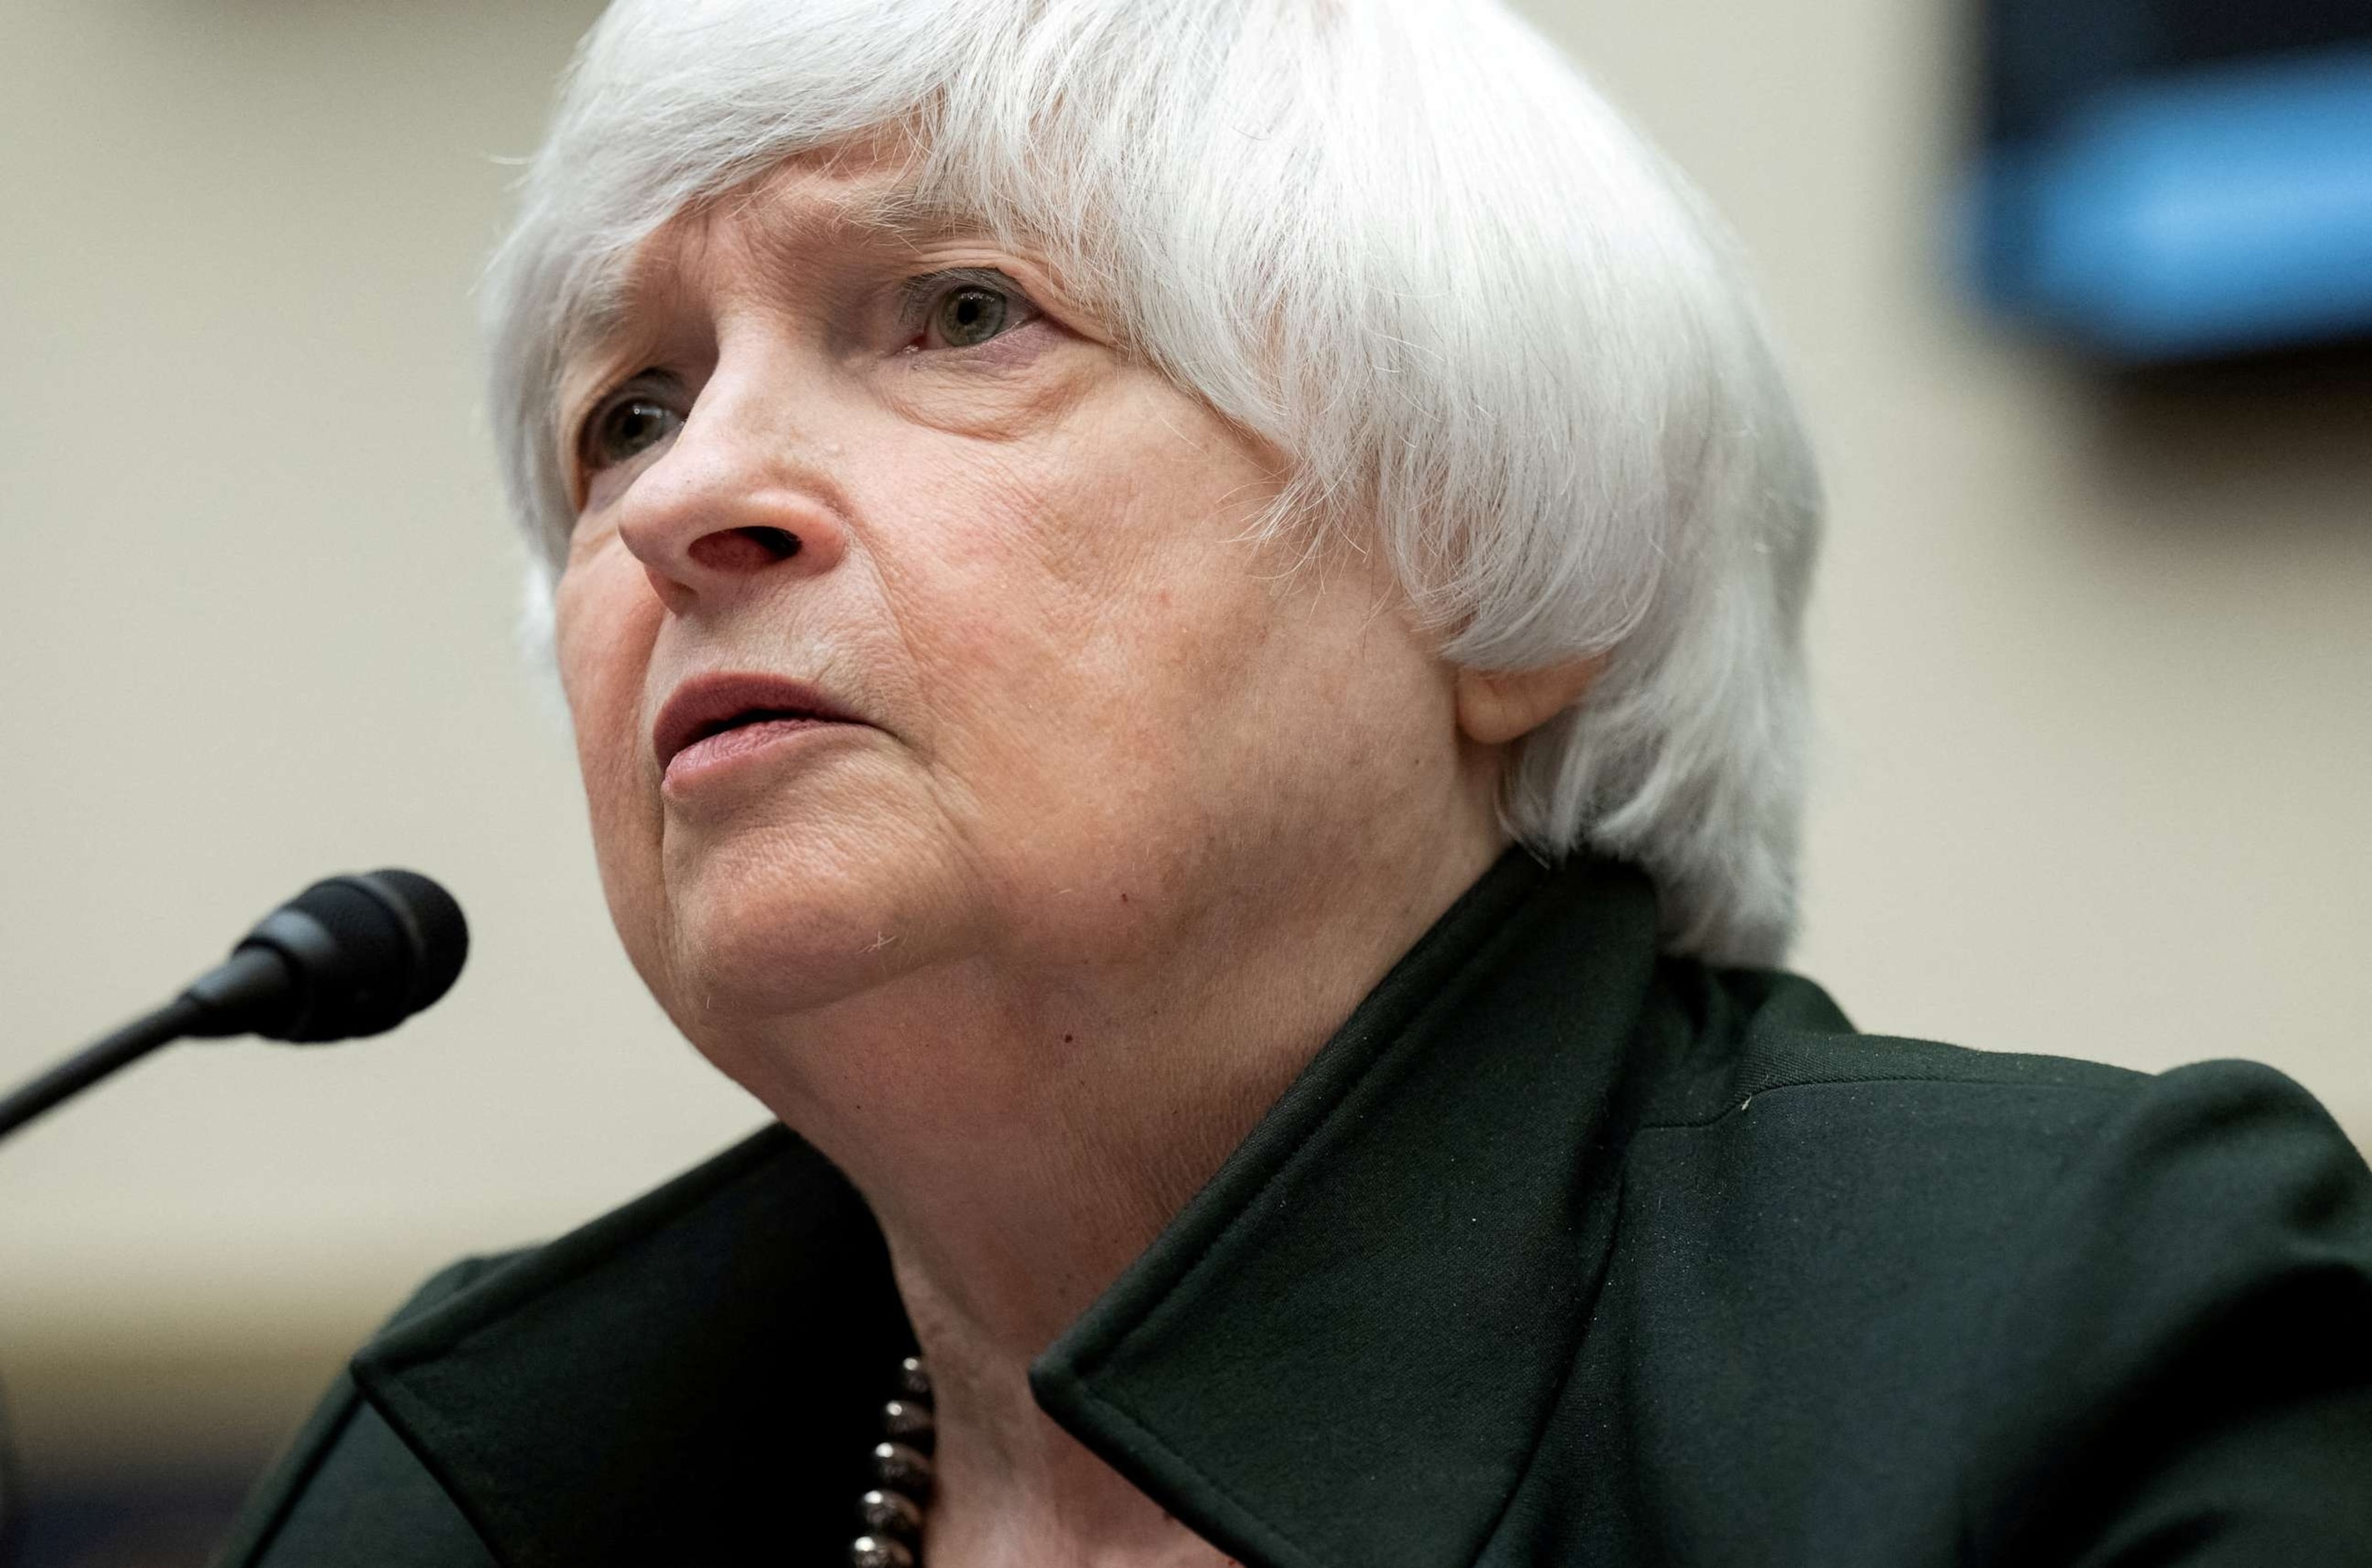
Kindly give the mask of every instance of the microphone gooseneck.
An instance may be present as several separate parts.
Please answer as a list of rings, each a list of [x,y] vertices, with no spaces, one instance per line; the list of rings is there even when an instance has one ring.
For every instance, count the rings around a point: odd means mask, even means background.
[[[319,881],[256,924],[222,964],[192,982],[172,1003],[122,1028],[0,1100],[0,1137],[82,1089],[175,1039],[256,1034],[289,1042],[321,1043],[383,1033],[443,997],[457,979],[468,954],[467,921],[451,895],[431,878],[411,871],[389,869]]]

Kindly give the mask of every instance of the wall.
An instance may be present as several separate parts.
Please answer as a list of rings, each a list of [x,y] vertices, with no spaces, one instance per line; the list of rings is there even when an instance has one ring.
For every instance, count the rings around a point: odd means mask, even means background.
[[[1968,61],[1955,7],[1873,3],[1615,6],[1598,1],[1538,13],[1727,212],[1751,249],[1825,459],[1834,510],[1812,626],[1820,731],[1799,966],[1827,981],[1864,1028],[2157,1067],[2228,1054],[2273,1061],[2318,1092],[2362,1142],[2372,1139],[2372,1048],[2354,999],[2372,923],[2372,377],[2365,363],[2150,385],[2119,381],[2000,338],[1963,312],[1948,287],[1948,223]]]
[[[614,951],[589,865],[566,739],[510,655],[517,557],[500,521],[480,423],[470,295],[514,156],[532,146],[550,81],[594,5],[311,5],[258,0],[17,0],[0,64],[0,511],[8,608],[0,627],[0,1078],[14,1079],[178,985],[258,913],[323,869],[416,863],[457,888],[478,931],[471,970],[450,1001],[389,1040],[308,1053],[244,1043],[180,1047],[0,1149],[0,1351],[37,1472],[260,1453],[375,1318],[442,1260],[547,1236],[640,1190],[761,1120],[672,1035]],[[2255,393],[2115,387],[1971,322],[1939,278],[1963,61],[1950,7],[1850,0],[1540,2],[1536,13],[1708,188],[1751,248],[1828,460],[1835,510],[1814,631],[1822,734],[1801,958],[1868,1028],[2155,1066],[2233,1053],[2281,1063],[2372,1141],[2372,1083],[2355,989],[2372,924],[2372,399],[2359,383]]]

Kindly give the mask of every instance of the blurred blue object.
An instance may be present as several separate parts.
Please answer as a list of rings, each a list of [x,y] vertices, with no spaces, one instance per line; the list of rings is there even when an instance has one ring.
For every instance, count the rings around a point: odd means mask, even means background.
[[[2372,48],[2210,66],[2120,83],[2090,98],[2040,140],[1991,148],[1981,173],[1972,215],[1978,281],[1995,306],[2124,362],[2153,363],[2244,354],[2372,334]]]

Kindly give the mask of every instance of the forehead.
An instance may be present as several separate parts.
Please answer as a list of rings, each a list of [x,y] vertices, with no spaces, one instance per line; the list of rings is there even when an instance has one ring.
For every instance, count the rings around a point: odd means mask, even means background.
[[[568,344],[572,360],[598,352],[692,288],[719,286],[746,274],[783,277],[815,272],[836,257],[900,261],[950,243],[990,238],[989,224],[923,196],[910,164],[871,153],[841,151],[797,157],[675,213],[625,256]]]
[[[826,154],[795,159],[675,215],[645,241],[635,258],[639,265],[672,261],[679,266],[721,249],[741,249],[771,253],[842,250],[910,251],[952,238],[982,235],[987,225],[924,197],[910,165],[863,154]]]

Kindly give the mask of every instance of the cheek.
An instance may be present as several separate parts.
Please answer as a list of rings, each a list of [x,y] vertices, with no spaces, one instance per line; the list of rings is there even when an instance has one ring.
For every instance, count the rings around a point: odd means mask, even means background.
[[[1244,723],[1260,715],[1230,710],[1247,693],[1278,610],[1274,584],[1285,564],[1268,564],[1241,534],[1267,497],[1262,471],[1201,447],[1100,430],[1085,453],[1012,454],[978,465],[911,516],[940,519],[931,549],[885,563],[885,587],[924,677],[959,821],[997,881],[1073,888],[1169,863],[1209,840],[1209,801],[1247,761]],[[1130,429],[1169,433],[1181,420],[1131,419]]]
[[[572,721],[599,862],[610,900],[622,925],[657,894],[657,819],[653,792],[646,786],[640,730],[644,683],[662,610],[638,563],[620,547],[574,560],[559,584],[555,604],[556,656]]]
[[[930,520],[928,547],[883,563],[883,592],[900,622],[901,640],[925,672],[924,691],[945,725],[943,738],[973,765],[991,761],[1008,779],[1034,757],[1049,767],[1061,766],[1072,747],[1110,733],[1132,714],[1131,695],[1151,671],[1140,668],[1143,643],[1155,617],[1172,613],[1163,569],[1147,550],[1156,521],[1141,517],[1130,486],[1102,474],[1072,472],[1054,463],[1009,459],[980,463],[928,497],[906,497],[901,509]]]

